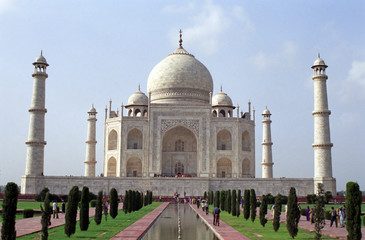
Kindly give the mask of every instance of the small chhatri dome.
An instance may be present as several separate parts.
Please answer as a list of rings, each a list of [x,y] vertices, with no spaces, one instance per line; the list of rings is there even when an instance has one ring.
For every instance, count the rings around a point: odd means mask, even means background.
[[[134,93],[129,97],[128,102],[126,106],[126,107],[134,105],[134,106],[138,105],[139,106],[148,106],[148,98],[144,93],[140,91],[140,86],[138,86],[138,91]]]
[[[89,113],[97,113],[95,107],[94,109],[94,105],[92,105],[92,106],[88,112]]]
[[[233,106],[231,98],[225,93],[222,91],[222,87],[221,86],[221,91],[216,94],[212,99],[212,106],[228,106],[232,107]]]
[[[267,106],[266,108],[263,112],[262,115],[271,115],[270,111],[267,109]]]
[[[318,57],[315,61],[312,67],[313,68],[316,66],[323,66],[327,67],[327,66],[322,58],[320,58],[320,54],[318,54]]]
[[[148,78],[147,88],[149,93],[151,93],[151,103],[162,103],[185,104],[189,104],[202,103],[209,104],[210,94],[213,90],[213,82],[211,74],[206,67],[191,54],[185,50],[182,46],[181,31],[180,33],[179,47],[174,52],[170,54],[153,68]]]
[[[41,55],[40,56],[36,58],[35,62],[32,64],[44,64],[48,66],[48,64],[44,56],[43,55],[42,51],[41,50]]]

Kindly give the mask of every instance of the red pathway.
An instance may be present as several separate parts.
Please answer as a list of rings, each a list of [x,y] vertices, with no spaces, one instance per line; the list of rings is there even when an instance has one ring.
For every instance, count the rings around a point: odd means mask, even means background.
[[[249,240],[249,238],[245,236],[227,224],[221,220],[219,226],[216,226],[212,224],[213,220],[213,215],[209,213],[208,215],[200,209],[197,209],[196,205],[194,204],[195,205],[190,205],[191,207],[201,218],[210,228],[218,238],[225,240]]]
[[[153,223],[158,217],[165,209],[168,206],[169,202],[165,202],[151,212],[140,219],[133,224],[128,227],[121,232],[116,235],[112,238],[111,239],[117,240],[121,239],[126,240],[136,240],[140,238],[144,233]]]

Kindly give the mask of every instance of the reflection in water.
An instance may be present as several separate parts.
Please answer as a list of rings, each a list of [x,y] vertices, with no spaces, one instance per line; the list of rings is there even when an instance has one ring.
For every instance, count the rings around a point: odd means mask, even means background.
[[[170,204],[162,213],[160,216],[143,237],[142,240],[165,240],[178,239],[178,210],[181,220],[181,240],[191,240],[195,239],[204,240],[219,240],[210,229],[199,217],[187,204],[180,204],[179,209],[176,204]]]

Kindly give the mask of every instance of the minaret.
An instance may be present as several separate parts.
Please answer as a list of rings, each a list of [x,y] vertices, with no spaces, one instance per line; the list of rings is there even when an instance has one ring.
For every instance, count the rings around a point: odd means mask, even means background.
[[[26,165],[25,176],[43,176],[44,172],[44,146],[46,145],[46,141],[44,140],[45,126],[45,114],[47,111],[45,107],[45,81],[48,76],[45,69],[49,66],[46,60],[43,56],[41,51],[41,55],[37,58],[33,64],[35,68],[32,76],[34,80],[33,85],[33,91],[31,105],[29,110],[30,114],[29,130],[28,135],[28,139],[26,142],[27,148]]]
[[[270,118],[271,114],[269,110],[266,108],[262,114],[263,118],[262,122],[263,124],[263,128],[262,157],[262,164],[261,162],[262,168],[262,178],[273,178],[273,171],[272,167],[274,163],[272,161],[272,147],[273,143],[271,141],[271,122]]]
[[[85,162],[85,176],[88,177],[95,177],[95,168],[96,162],[95,158],[96,146],[97,141],[96,140],[96,120],[97,122],[96,116],[97,112],[93,105],[92,106],[87,114],[89,114],[88,123],[88,128],[86,146],[86,158],[84,164]]]
[[[331,112],[328,108],[327,92],[326,81],[328,78],[325,71],[328,66],[324,64],[326,63],[318,56],[312,67],[314,71],[314,76],[311,78],[314,82],[314,111],[311,113],[314,117],[314,142],[312,146],[314,150],[314,185],[315,193],[316,193],[318,183],[323,183],[326,191],[332,191],[332,194],[336,194],[336,183],[332,176],[332,168],[331,149],[333,145],[331,142],[330,137],[329,116]]]

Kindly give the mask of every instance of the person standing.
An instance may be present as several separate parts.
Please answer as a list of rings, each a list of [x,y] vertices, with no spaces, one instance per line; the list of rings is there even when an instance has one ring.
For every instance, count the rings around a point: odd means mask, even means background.
[[[53,211],[53,217],[54,219],[56,215],[57,220],[59,218],[58,214],[58,210],[57,203],[56,201],[53,201],[52,209]]]
[[[333,223],[334,221],[337,229],[338,226],[337,219],[337,214],[335,209],[334,211],[334,207],[331,207],[330,216],[331,216],[331,220],[330,227],[332,227]]]
[[[107,221],[108,212],[108,208],[109,204],[107,200],[105,200],[103,208],[104,213],[105,217],[105,221]]]
[[[62,213],[65,213],[65,208],[66,206],[65,201],[62,201],[61,207],[62,209]]]
[[[344,224],[345,220],[345,215],[343,210],[341,206],[339,209],[339,214],[338,212],[340,222],[340,226],[343,227],[345,226],[345,222]]]
[[[305,213],[307,221],[310,221],[310,209],[308,205],[306,209],[305,208]]]
[[[206,202],[205,209],[206,211],[206,215],[208,215],[209,211],[209,204],[207,200]]]
[[[214,210],[213,214],[215,221],[214,223],[213,221],[213,224],[219,226],[220,222],[219,220],[220,214],[221,211],[219,207],[217,206]]]

